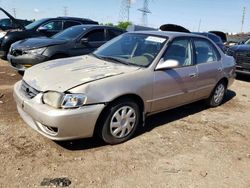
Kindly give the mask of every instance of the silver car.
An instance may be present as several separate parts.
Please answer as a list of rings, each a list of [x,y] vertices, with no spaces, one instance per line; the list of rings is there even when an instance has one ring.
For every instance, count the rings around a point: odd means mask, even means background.
[[[26,123],[43,135],[54,140],[65,140],[90,137],[97,133],[107,144],[118,144],[131,138],[139,126],[143,124],[146,116],[204,99],[212,108],[221,104],[228,87],[233,83],[235,75],[235,62],[233,58],[226,55],[208,38],[191,34],[154,31],[148,32],[144,31],[127,33],[117,37],[96,50],[93,54],[71,58],[56,60],[37,65],[27,70],[22,80],[16,83],[14,89],[14,95],[19,113]]]

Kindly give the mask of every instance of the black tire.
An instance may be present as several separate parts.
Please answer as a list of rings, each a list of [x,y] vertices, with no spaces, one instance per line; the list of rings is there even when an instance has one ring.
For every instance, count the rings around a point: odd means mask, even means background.
[[[222,104],[220,103],[222,103],[226,93],[227,89],[227,85],[224,81],[220,81],[215,87],[210,96],[206,101],[207,105],[210,107],[216,107],[220,105]],[[218,92],[221,88],[223,91],[224,92],[219,95],[221,96],[218,96]]]
[[[50,59],[51,60],[59,59],[63,58],[67,58],[68,56],[64,54],[55,54],[57,55],[53,55]]]
[[[112,145],[117,144],[119,144],[128,140],[133,137],[136,131],[141,119],[141,115],[139,107],[134,101],[128,99],[124,99],[115,102],[106,110],[102,119],[104,124],[101,127],[99,134],[104,142],[105,142]],[[121,124],[119,124],[117,119],[116,120],[115,114],[119,113],[122,109],[123,110],[127,112],[134,112],[131,114],[131,118],[123,118],[122,117]],[[112,127],[111,120],[113,123],[117,123],[114,121],[117,121],[117,122],[120,126],[116,128]],[[115,133],[114,133],[116,129],[119,130],[117,129],[122,128],[121,132],[118,131],[117,136],[114,136]],[[135,119],[135,123],[129,121],[124,119],[130,119],[132,118]],[[123,136],[121,136],[122,134],[123,129],[127,129],[126,130]],[[130,131],[127,127],[128,125],[131,129]],[[119,132],[121,137],[119,137]]]
[[[19,75],[23,76],[25,71],[17,71]]]

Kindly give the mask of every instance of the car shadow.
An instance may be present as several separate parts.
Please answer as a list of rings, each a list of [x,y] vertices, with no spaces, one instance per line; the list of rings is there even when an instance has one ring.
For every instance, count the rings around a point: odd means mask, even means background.
[[[170,110],[166,111],[150,116],[146,119],[145,126],[138,130],[136,135],[134,136],[136,137],[141,135],[146,132],[149,132],[155,128],[159,126],[161,126],[171,122],[173,122],[186,117],[200,112],[205,110],[209,108],[208,106],[204,104],[204,101],[200,101],[180,107]],[[99,137],[95,136],[96,137],[69,141],[59,141],[61,142],[56,141],[57,144],[63,148],[71,151],[84,150],[98,148],[105,146],[107,146]],[[229,90],[228,91],[222,105],[228,102],[233,99],[236,95],[235,91]]]
[[[246,82],[250,82],[250,73],[249,75],[245,74],[237,74],[236,79],[242,81]]]

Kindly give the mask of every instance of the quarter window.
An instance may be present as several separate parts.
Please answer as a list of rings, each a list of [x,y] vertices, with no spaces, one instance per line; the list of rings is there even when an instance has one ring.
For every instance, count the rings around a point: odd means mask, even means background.
[[[64,24],[64,29],[77,25],[81,25],[80,24],[79,22],[71,21],[65,21]]]
[[[164,58],[164,61],[169,60],[175,60],[179,62],[180,66],[188,66],[192,65],[192,58],[191,43],[189,39],[177,39],[172,42],[172,43],[168,48],[163,58]]]
[[[195,39],[194,42],[195,47],[196,61],[197,64],[207,63],[217,61],[220,59],[219,56],[219,54],[217,54],[217,50],[215,48],[211,43],[206,40],[202,39]]]
[[[112,39],[117,36],[123,33],[123,32],[119,30],[109,29],[108,31],[109,35],[109,39]]]

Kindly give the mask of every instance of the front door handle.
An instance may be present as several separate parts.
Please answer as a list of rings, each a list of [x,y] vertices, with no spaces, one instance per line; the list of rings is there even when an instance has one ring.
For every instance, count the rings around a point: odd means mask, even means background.
[[[189,77],[193,78],[197,76],[197,74],[195,73],[191,73],[190,72]]]

